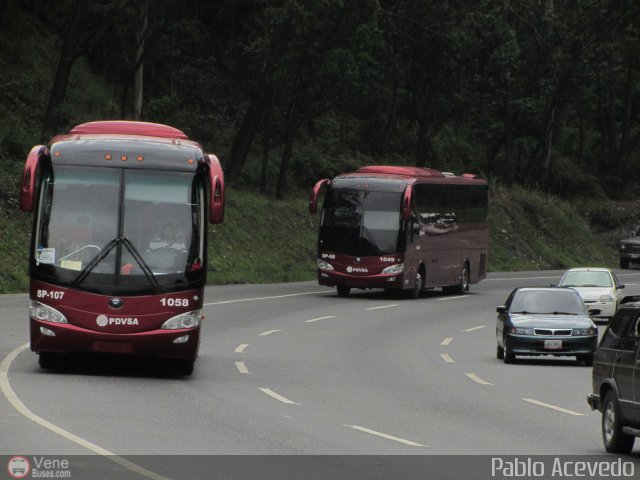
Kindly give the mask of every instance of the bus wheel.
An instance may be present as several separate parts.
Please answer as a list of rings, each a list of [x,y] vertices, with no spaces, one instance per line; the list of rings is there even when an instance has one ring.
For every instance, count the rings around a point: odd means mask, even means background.
[[[174,360],[174,370],[177,375],[185,376],[189,376],[193,373],[195,360],[187,359]]]
[[[50,352],[39,352],[39,364],[40,368],[45,369],[53,369],[57,367],[59,362],[59,354],[54,353]]]
[[[443,287],[443,292],[446,294],[463,294],[469,292],[469,267],[467,262],[463,266],[460,276],[459,281],[457,285]]]
[[[347,286],[343,285],[337,285],[337,290],[338,296],[343,297],[345,297],[349,295],[351,288]]]
[[[410,290],[410,298],[415,299],[419,298],[422,292],[424,284],[424,280],[421,274],[416,272],[416,276],[414,286],[412,290]]]

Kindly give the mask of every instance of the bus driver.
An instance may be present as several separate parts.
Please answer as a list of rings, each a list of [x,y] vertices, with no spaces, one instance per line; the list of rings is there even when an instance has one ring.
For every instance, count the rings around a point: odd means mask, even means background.
[[[184,252],[188,251],[186,245],[183,241],[177,239],[173,225],[168,223],[163,226],[162,234],[154,238],[149,245],[148,250],[153,251],[165,248],[168,248]]]

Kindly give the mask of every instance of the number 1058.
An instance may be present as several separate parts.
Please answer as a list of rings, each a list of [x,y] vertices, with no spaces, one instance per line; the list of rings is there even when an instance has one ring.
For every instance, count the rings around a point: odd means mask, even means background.
[[[188,307],[189,305],[189,299],[187,298],[162,298],[161,300],[160,298],[160,303],[164,306],[168,306],[172,307],[174,306],[183,307]]]

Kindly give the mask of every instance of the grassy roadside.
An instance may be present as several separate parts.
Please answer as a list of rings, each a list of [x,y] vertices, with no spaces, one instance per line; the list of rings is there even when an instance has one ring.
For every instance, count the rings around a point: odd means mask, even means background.
[[[617,241],[640,226],[640,202],[617,203],[596,201],[568,202],[555,197],[518,188],[507,190],[498,188],[492,191],[490,205],[491,245],[489,271],[562,269],[577,266],[617,266]],[[308,192],[300,192],[283,201],[267,198],[255,192],[228,188],[224,224],[209,226],[209,284],[290,282],[315,279],[315,256],[318,215],[308,215]],[[0,293],[25,292],[28,286],[27,265],[31,215],[19,211],[17,197],[17,167],[0,171],[0,257],[2,261],[0,272]]]

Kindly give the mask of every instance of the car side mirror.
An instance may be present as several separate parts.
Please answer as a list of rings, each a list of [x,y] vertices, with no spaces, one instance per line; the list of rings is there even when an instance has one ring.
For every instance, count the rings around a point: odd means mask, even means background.
[[[504,306],[498,306],[496,310],[498,312],[496,313],[502,314],[507,312],[507,308]]]
[[[555,284],[550,284],[549,287],[557,287],[557,285]]]
[[[590,310],[589,311],[589,315],[590,317],[599,315],[600,313],[601,315],[601,310],[599,309],[592,309]]]
[[[623,284],[621,284],[617,286],[617,289],[624,289],[625,287],[625,285]]]

